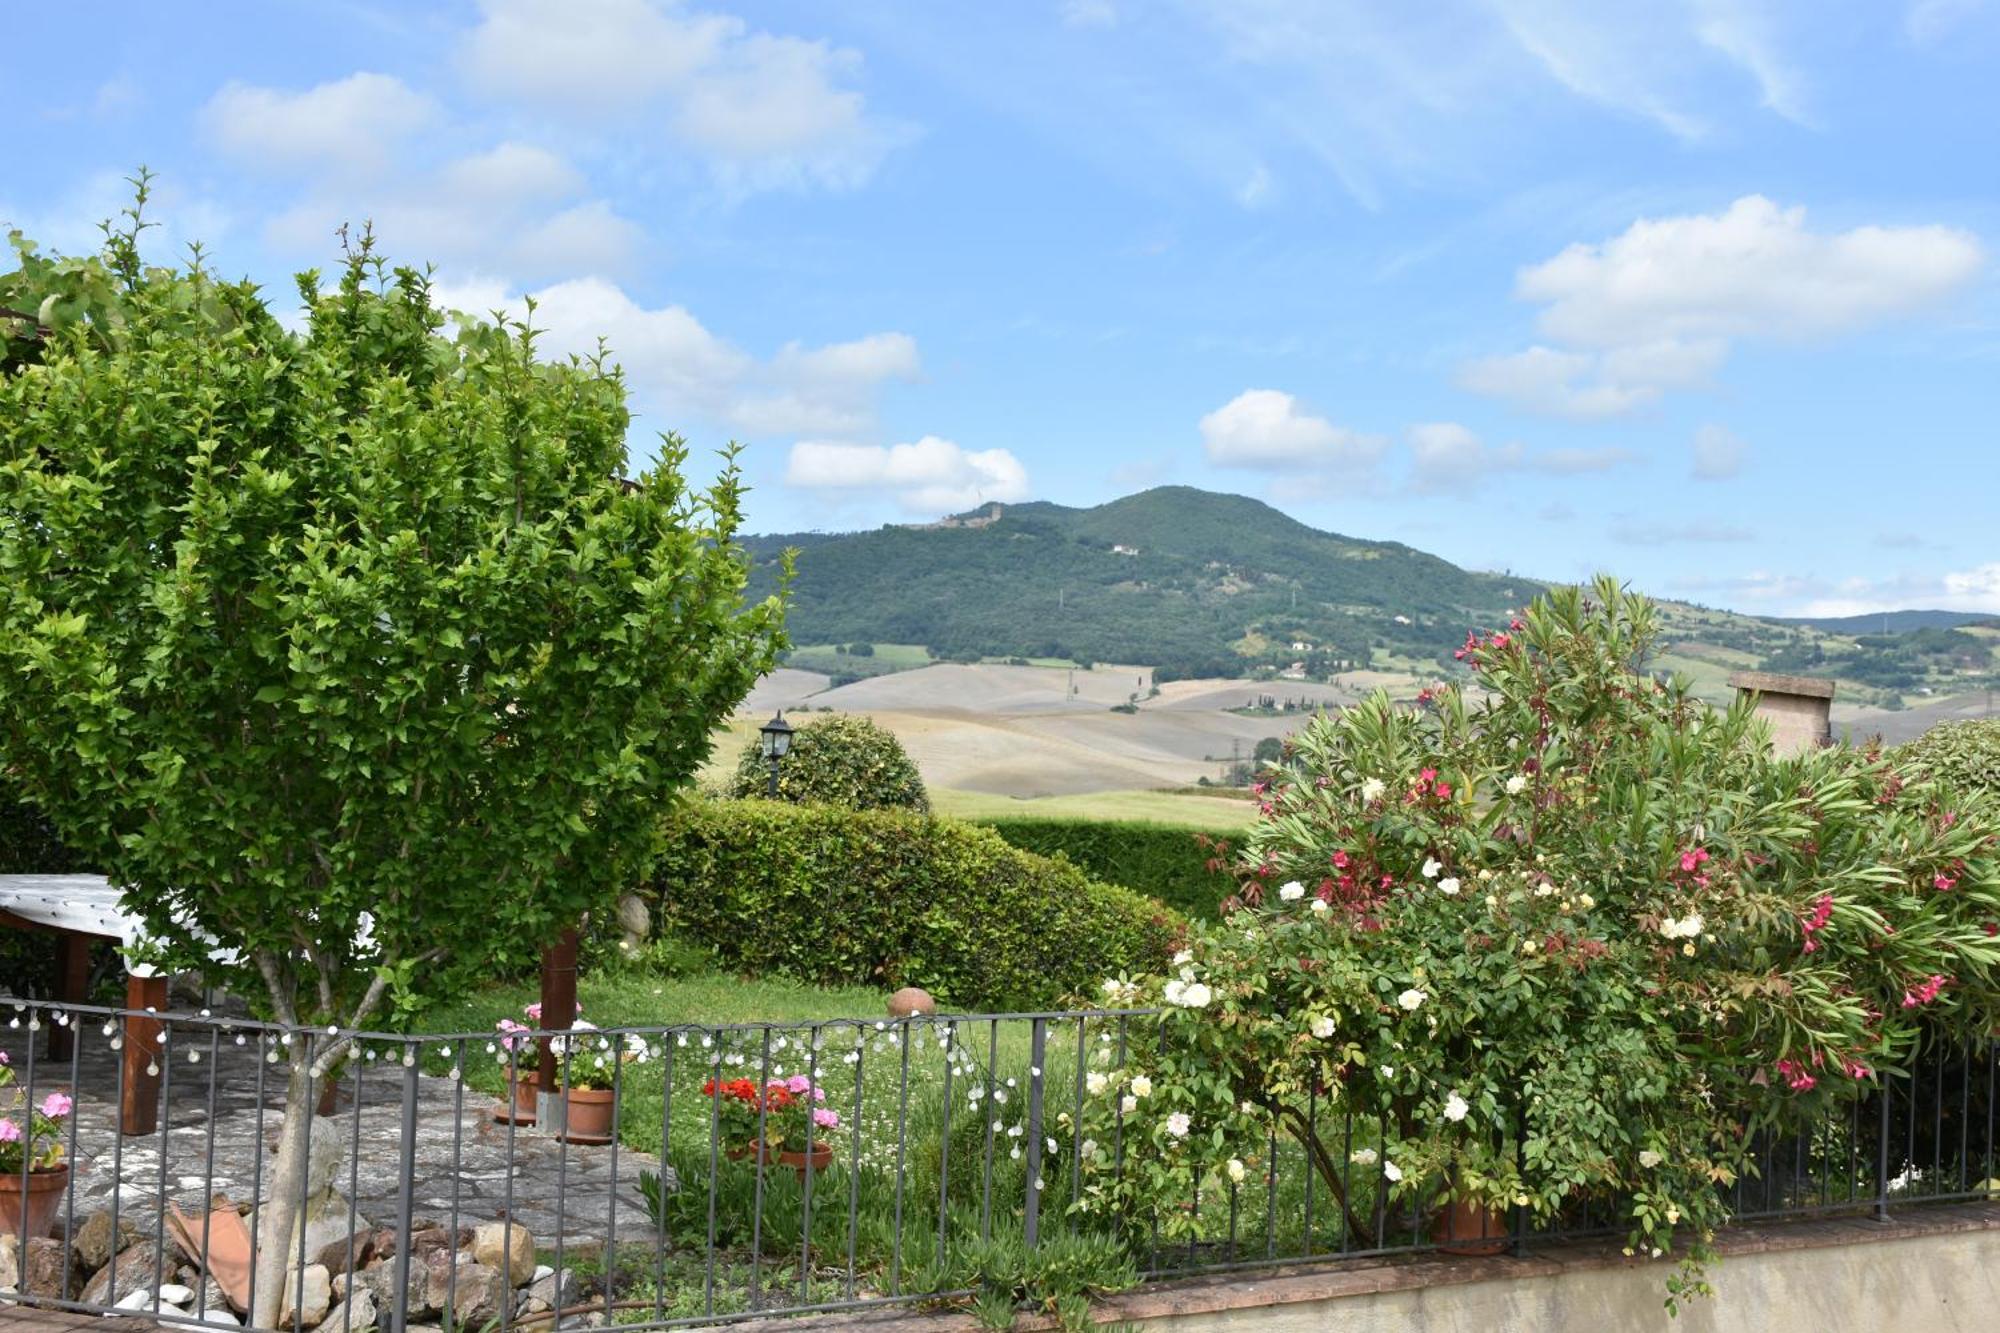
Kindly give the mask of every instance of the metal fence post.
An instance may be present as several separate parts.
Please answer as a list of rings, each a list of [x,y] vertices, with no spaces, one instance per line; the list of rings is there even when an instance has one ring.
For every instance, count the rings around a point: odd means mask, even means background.
[[[400,1175],[397,1206],[398,1249],[394,1261],[395,1306],[391,1314],[391,1333],[404,1333],[408,1325],[409,1311],[410,1264],[412,1255],[419,1075],[414,1047],[405,1047],[404,1058],[401,1116]]]
[[[1039,1240],[1039,1214],[1043,1182],[1041,1176],[1043,1153],[1047,1019],[1037,1016],[1031,1023],[1031,1053],[1027,1128],[1026,1180],[1024,1208],[1024,1241],[1029,1248],[1037,1248]]]
[[[1889,1151],[1892,1090],[1888,1073],[1883,1073],[1881,1079],[1882,1102],[1878,1130],[1877,1192],[1873,1215],[1877,1221],[1887,1221],[1889,1217],[1888,1199],[1889,1185]]]

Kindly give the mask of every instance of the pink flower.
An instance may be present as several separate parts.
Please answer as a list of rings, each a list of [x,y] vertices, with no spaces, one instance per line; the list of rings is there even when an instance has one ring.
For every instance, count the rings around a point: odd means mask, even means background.
[[[1902,1008],[1913,1008],[1930,1002],[1936,998],[1942,987],[1950,982],[1950,978],[1939,974],[1933,974],[1924,981],[1906,990],[1902,1002]]]
[[[1680,861],[1680,867],[1683,872],[1691,873],[1696,870],[1698,866],[1710,859],[1709,853],[1704,849],[1697,848],[1682,854]]]
[[[812,1086],[811,1081],[804,1075],[794,1075],[784,1081],[786,1089],[796,1095],[805,1094]]]
[[[839,1128],[841,1122],[838,1113],[832,1110],[824,1108],[817,1108],[812,1113],[813,1123],[820,1128],[829,1129]]]
[[[1955,887],[1956,879],[1941,873],[1934,875],[1933,884],[1934,888],[1939,891],[1947,891]]]
[[[59,1119],[70,1114],[74,1106],[73,1099],[61,1092],[50,1092],[42,1103],[41,1114],[48,1119]]]
[[[11,1143],[20,1142],[22,1138],[22,1131],[20,1126],[11,1119],[0,1119],[0,1143]]]
[[[1805,1066],[1799,1062],[1791,1060],[1779,1060],[1774,1067],[1786,1080],[1789,1087],[1795,1091],[1802,1092],[1811,1090],[1817,1084],[1814,1076],[1807,1072]]]

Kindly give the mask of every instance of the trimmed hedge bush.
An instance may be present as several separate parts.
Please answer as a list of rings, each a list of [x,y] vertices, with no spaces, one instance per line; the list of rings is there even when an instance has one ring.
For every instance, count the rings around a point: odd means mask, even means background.
[[[901,808],[927,812],[930,803],[919,771],[895,735],[863,715],[825,714],[799,725],[792,738],[790,753],[779,765],[778,799],[796,803],[827,803],[855,809]],[[754,738],[740,756],[728,794],[738,799],[766,797],[770,772],[758,737]]]
[[[1147,894],[1191,918],[1218,920],[1221,903],[1237,891],[1237,882],[1227,869],[1231,857],[1227,837],[1192,827],[1137,821],[1105,821],[1007,816],[982,821],[1013,846],[1042,856],[1061,856],[1094,877]]]
[[[651,891],[660,928],[711,948],[726,965],[753,973],[780,972],[817,984],[921,985],[955,1010],[985,1010],[1054,1004],[1114,974],[1163,966],[1183,925],[1177,914],[1141,894],[1093,880],[1073,865],[1019,851],[988,829],[952,820],[886,811],[853,811],[831,806],[744,801],[688,803],[666,819]]]
[[[1979,719],[1944,723],[1891,751],[1891,758],[1899,765],[1923,770],[1942,782],[1961,789],[1986,792],[2000,800],[2000,720]]]

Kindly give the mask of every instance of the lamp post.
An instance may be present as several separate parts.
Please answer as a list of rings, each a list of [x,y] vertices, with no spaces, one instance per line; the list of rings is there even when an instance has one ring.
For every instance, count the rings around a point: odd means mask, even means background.
[[[768,797],[775,800],[778,796],[779,765],[789,750],[794,730],[785,720],[781,709],[772,719],[760,728],[762,740],[762,752],[768,764]]]

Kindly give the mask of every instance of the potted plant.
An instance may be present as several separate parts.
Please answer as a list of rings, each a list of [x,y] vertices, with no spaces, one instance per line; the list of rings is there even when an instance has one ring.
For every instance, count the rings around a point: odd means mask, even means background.
[[[579,1018],[565,1036],[554,1038],[551,1045],[558,1055],[565,1110],[562,1137],[568,1141],[583,1144],[610,1144],[615,1133],[617,1086],[620,1066],[645,1062],[651,1052],[644,1038],[633,1032],[615,1038]]]
[[[753,1158],[759,1165],[772,1161],[796,1170],[803,1181],[807,1173],[827,1170],[833,1158],[833,1145],[828,1135],[842,1125],[838,1113],[824,1106],[825,1090],[802,1074],[769,1082],[760,1089],[752,1079],[708,1080],[702,1091],[715,1100],[718,1131],[732,1161]]]
[[[536,1099],[539,1087],[539,1071],[534,1064],[535,1054],[532,1042],[525,1037],[534,1030],[512,1019],[502,1018],[494,1024],[500,1035],[497,1044],[509,1091],[506,1099],[495,1105],[492,1113],[494,1121],[532,1127],[537,1121]]]
[[[21,1107],[21,1114],[0,1116],[0,1235],[22,1236],[33,1239],[47,1234],[69,1180],[70,1170],[63,1153],[64,1122],[75,1107],[70,1095],[51,1090],[38,1105]],[[0,1089],[12,1085],[15,1079],[5,1053],[0,1051]]]

